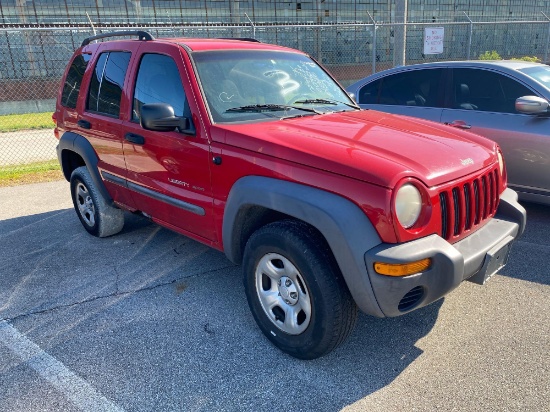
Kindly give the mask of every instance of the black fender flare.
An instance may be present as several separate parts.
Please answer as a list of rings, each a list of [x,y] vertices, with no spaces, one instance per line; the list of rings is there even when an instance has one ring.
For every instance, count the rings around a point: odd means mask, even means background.
[[[240,263],[242,256],[239,235],[239,225],[243,224],[243,217],[239,217],[239,212],[243,207],[258,206],[285,214],[301,220],[313,226],[323,235],[332,251],[352,295],[361,310],[366,313],[379,317],[384,317],[373,292],[364,258],[366,251],[382,243],[380,237],[363,211],[351,201],[333,193],[297,183],[259,176],[248,176],[240,179],[233,185],[225,206],[222,230],[222,237],[225,254],[233,263]]]
[[[113,200],[106,188],[101,178],[99,170],[97,166],[99,160],[97,155],[90,142],[85,138],[77,133],[69,132],[65,132],[61,137],[57,149],[57,155],[64,175],[67,181],[70,181],[70,175],[71,173],[69,165],[64,159],[63,152],[65,150],[71,151],[77,153],[84,161],[87,168],[96,187],[109,205],[113,205]]]

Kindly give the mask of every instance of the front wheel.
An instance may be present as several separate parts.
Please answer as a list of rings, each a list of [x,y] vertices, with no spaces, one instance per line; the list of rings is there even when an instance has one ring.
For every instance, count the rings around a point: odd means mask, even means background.
[[[286,353],[301,359],[314,359],[329,353],[344,341],[352,331],[357,317],[357,308],[342,277],[330,250],[321,235],[309,225],[299,221],[287,220],[270,224],[260,229],[251,236],[245,248],[243,269],[245,289],[249,305],[253,315],[261,330],[272,343]]]

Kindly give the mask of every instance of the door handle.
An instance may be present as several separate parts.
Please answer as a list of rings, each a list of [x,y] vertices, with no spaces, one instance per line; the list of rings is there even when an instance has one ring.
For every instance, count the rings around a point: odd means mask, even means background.
[[[81,119],[77,121],[77,125],[81,128],[86,129],[91,129],[91,124],[90,122],[86,120]]]
[[[145,143],[145,139],[143,136],[132,133],[126,133],[125,136],[125,140],[132,143],[139,145],[143,145]]]
[[[463,121],[459,120],[456,120],[452,122],[446,122],[443,124],[453,127],[461,129],[471,129],[471,125],[470,125]]]

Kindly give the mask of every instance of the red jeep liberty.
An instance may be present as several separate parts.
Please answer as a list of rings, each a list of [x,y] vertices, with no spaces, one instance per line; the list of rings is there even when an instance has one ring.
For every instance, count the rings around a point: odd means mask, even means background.
[[[526,216],[513,191],[507,188],[505,164],[497,143],[446,125],[359,108],[333,78],[318,63],[302,52],[249,39],[155,39],[145,31],[108,33],[86,39],[74,54],[65,72],[54,115],[60,165],[70,185],[75,210],[86,231],[100,237],[114,235],[123,228],[124,210],[139,213],[164,226],[224,252],[230,261],[243,265],[245,291],[253,316],[266,337],[283,351],[298,358],[312,359],[330,352],[347,338],[353,329],[358,309],[377,317],[398,316],[436,301],[467,279],[481,284],[505,265],[512,242],[523,232]],[[119,40],[90,44],[95,39],[121,35],[138,37],[134,40]]]

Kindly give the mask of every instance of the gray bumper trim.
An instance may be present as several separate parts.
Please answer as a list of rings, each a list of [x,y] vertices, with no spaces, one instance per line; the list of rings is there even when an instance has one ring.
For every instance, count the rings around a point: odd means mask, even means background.
[[[385,316],[397,316],[426,305],[439,299],[456,287],[464,280],[476,274],[484,265],[487,253],[507,239],[511,240],[517,238],[523,231],[525,224],[525,210],[517,201],[516,193],[508,189],[502,196],[497,215],[484,226],[468,237],[452,245],[437,235],[433,235],[407,243],[395,245],[382,244],[368,251],[365,255],[365,262],[377,301]],[[404,277],[394,277],[379,275],[373,269],[375,262],[398,263],[406,263],[430,257],[433,262],[431,268],[424,272]],[[398,309],[399,301],[414,287],[423,287],[423,296],[415,306],[402,312]]]

